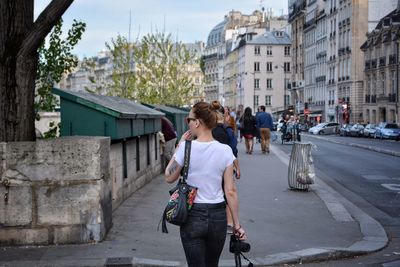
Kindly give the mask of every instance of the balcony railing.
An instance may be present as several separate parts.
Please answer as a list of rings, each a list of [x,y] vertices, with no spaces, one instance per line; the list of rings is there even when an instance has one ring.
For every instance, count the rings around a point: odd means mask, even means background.
[[[377,100],[379,102],[388,102],[389,100],[389,96],[383,94],[379,94],[381,95],[378,95]]]

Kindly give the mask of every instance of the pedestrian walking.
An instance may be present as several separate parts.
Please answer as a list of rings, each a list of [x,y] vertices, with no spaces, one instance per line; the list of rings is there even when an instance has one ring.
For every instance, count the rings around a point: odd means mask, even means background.
[[[256,115],[257,128],[259,129],[260,135],[260,139],[262,153],[269,153],[270,137],[271,132],[273,127],[273,122],[272,117],[270,113],[265,112],[265,105],[264,107],[263,105],[259,107],[259,111]]]
[[[235,234],[242,240],[246,239],[245,231],[240,224],[238,214],[238,197],[233,175],[233,163],[235,159],[230,147],[215,140],[212,135],[212,129],[216,126],[217,116],[215,107],[205,102],[200,102],[195,104],[191,110],[187,119],[189,130],[182,137],[180,143],[187,139],[192,140],[190,159],[190,166],[188,174],[187,183],[198,188],[197,194],[185,225],[180,227],[180,234],[188,266],[214,267],[218,266],[219,258],[223,249],[226,237],[227,223],[224,196],[224,191],[233,219]],[[167,182],[172,183],[178,179],[184,160],[184,145],[178,145],[174,156],[169,163],[165,172],[165,178]],[[222,189],[222,178],[225,182]]]
[[[170,161],[173,155],[175,149],[175,145],[177,140],[177,136],[176,132],[172,123],[168,118],[162,116],[161,121],[161,131],[164,136],[165,144],[164,153],[163,153],[166,164]]]
[[[231,117],[229,112],[227,113],[222,106],[218,101],[213,101],[212,104],[217,110],[217,125],[212,130],[213,138],[223,144],[229,145],[235,158],[236,158],[233,163],[234,167],[234,178],[240,179],[240,168],[238,158],[237,140],[234,134],[235,123],[233,117]],[[229,207],[226,208],[227,216],[227,233],[233,233],[233,221],[231,213]]]
[[[243,137],[245,138],[246,153],[251,155],[253,151],[254,137],[258,135],[257,134],[256,120],[254,116],[252,114],[252,110],[250,107],[246,107],[244,113],[243,117],[242,130]]]

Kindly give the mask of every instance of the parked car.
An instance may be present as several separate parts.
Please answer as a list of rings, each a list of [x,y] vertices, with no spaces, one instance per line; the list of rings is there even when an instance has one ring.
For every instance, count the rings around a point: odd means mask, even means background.
[[[374,134],[374,138],[382,138],[400,140],[400,129],[398,125],[394,123],[390,123],[382,122],[376,127],[376,130]]]
[[[363,136],[364,126],[362,124],[356,123],[358,124],[355,124],[349,129],[348,134],[350,136],[354,136],[359,137]]]
[[[364,137],[373,137],[375,133],[376,125],[377,124],[367,124],[364,129],[363,134]]]
[[[354,125],[352,124],[343,124],[341,128],[340,127],[339,132],[340,136],[348,136],[349,134],[348,135],[350,128]]]
[[[309,129],[309,133],[316,134],[314,135],[320,134],[318,135],[327,134],[333,134],[337,133],[339,125],[338,123],[330,122],[328,123],[321,123]]]

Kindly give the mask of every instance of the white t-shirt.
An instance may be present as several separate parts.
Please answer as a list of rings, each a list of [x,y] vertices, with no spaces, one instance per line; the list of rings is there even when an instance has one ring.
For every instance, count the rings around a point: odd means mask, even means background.
[[[197,195],[194,201],[196,203],[219,203],[224,201],[222,186],[222,181],[224,170],[234,162],[235,158],[229,145],[222,144],[217,141],[205,142],[194,141],[192,141],[188,176],[187,183],[198,188]],[[176,162],[181,166],[183,166],[184,162],[185,141],[179,147],[176,153],[175,158]]]

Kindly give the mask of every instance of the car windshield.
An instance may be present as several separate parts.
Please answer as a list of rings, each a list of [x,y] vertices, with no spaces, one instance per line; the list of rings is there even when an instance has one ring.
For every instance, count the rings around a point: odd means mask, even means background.
[[[387,128],[397,128],[395,129],[399,128],[397,124],[388,124],[384,127]]]

